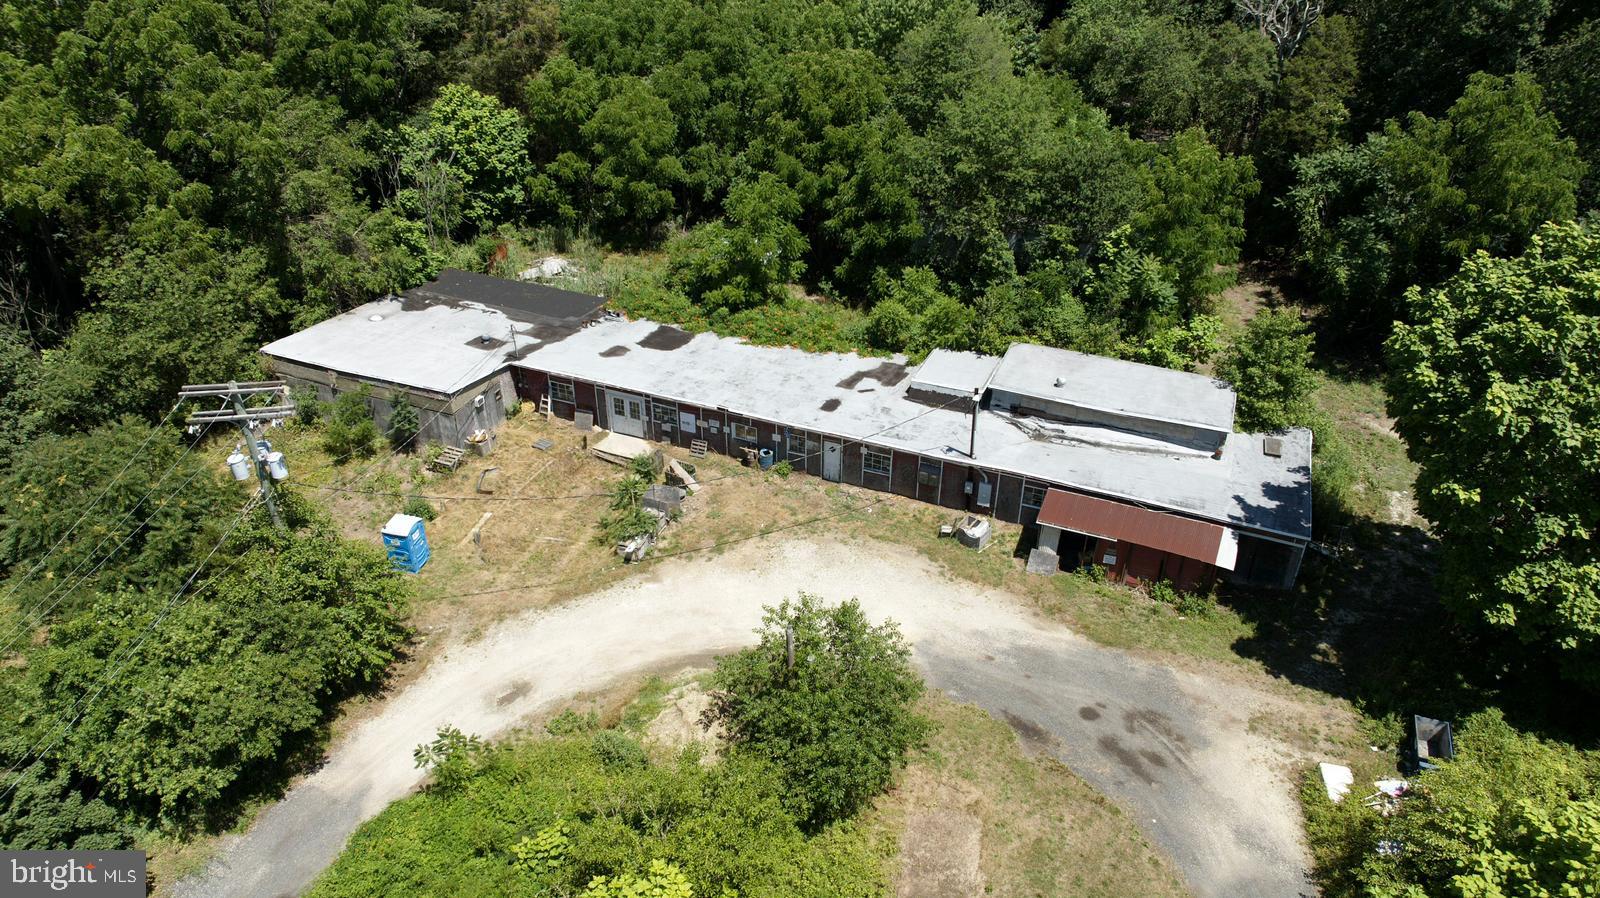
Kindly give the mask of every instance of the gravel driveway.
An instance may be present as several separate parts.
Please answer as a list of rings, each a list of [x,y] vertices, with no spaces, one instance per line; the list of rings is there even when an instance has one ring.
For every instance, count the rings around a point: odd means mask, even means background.
[[[1089,641],[1022,608],[1014,598],[952,579],[921,555],[889,545],[789,540],[749,544],[718,558],[671,561],[649,573],[572,603],[507,620],[476,642],[450,650],[332,748],[326,763],[259,816],[248,833],[230,838],[207,869],[175,886],[179,898],[272,898],[297,895],[334,859],[357,826],[418,785],[410,751],[446,723],[488,737],[570,696],[679,659],[732,649],[751,642],[764,604],[803,589],[835,601],[857,596],[871,618],[891,617],[901,624],[930,684],[1008,721],[1032,750],[1050,753],[1123,806],[1174,860],[1196,894],[1208,898],[1290,898],[1311,894],[1296,803],[1275,759],[1282,747],[1248,730],[1249,717],[1283,702],[1240,685],[1182,672]]]

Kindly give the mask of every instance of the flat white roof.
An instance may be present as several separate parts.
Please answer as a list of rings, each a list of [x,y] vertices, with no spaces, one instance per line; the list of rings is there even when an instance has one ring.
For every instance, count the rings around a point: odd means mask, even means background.
[[[392,296],[368,303],[267,345],[262,351],[268,355],[307,366],[448,395],[472,385],[505,368],[519,351],[538,341],[567,334],[598,314],[605,301],[600,297],[446,268],[436,279]]]
[[[990,384],[992,388],[1137,418],[1191,425],[1223,432],[1232,431],[1236,395],[1229,385],[1213,377],[1038,345],[1017,343],[1011,345],[995,370]]]
[[[1000,358],[970,352],[934,349],[916,370],[913,376],[913,386],[940,392],[957,393],[969,396],[976,391],[984,389],[999,362]]]
[[[1002,412],[978,411],[976,462],[966,456],[973,418],[960,409],[931,407],[905,396],[913,378],[902,357],[885,359],[752,345],[707,333],[694,335],[650,321],[606,321],[527,348],[515,363],[526,368],[845,438],[1001,471],[1214,520],[1308,540],[1310,533],[1310,433],[1302,430],[1282,434],[1282,457],[1264,455],[1261,435],[1229,434],[1221,459],[1164,442],[1095,427],[1052,424],[1044,434]]]

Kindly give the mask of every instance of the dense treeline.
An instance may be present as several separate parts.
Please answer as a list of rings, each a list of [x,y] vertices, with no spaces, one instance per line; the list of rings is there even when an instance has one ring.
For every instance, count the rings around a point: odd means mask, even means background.
[[[160,411],[173,384],[240,372],[262,341],[383,292],[415,284],[449,261],[482,268],[498,236],[531,227],[557,243],[582,236],[626,248],[667,247],[672,261],[663,289],[681,296],[712,326],[744,328],[740,313],[786,300],[791,282],[873,314],[847,343],[917,353],[939,346],[996,350],[1019,338],[1193,368],[1214,352],[1213,296],[1231,282],[1242,247],[1295,268],[1357,347],[1381,343],[1406,287],[1442,281],[1475,249],[1514,255],[1543,221],[1571,219],[1594,203],[1596,23],[1555,1],[1443,0],[1409,4],[1168,1],[972,4],[966,0],[706,2],[439,0],[236,7],[208,0],[104,0],[51,5],[13,4],[0,24],[0,63],[8,86],[0,111],[0,261],[0,364],[8,438]]]

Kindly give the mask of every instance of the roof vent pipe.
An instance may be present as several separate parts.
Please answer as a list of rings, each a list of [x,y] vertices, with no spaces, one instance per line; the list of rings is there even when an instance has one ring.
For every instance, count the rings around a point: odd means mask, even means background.
[[[1054,381],[1054,386],[1059,389],[1065,385],[1065,380],[1061,377],[1057,377]]]
[[[975,449],[976,429],[981,397],[981,390],[974,390],[972,399],[971,420],[971,428],[969,440],[969,458],[975,460]]]

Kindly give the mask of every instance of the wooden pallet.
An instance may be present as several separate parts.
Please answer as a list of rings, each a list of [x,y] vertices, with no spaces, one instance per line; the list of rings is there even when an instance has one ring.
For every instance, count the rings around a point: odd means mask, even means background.
[[[453,472],[462,463],[465,453],[461,447],[445,447],[430,465],[433,470],[445,473]]]
[[[704,458],[708,450],[708,442],[702,439],[696,439],[691,441],[690,447],[692,456],[698,458]]]

